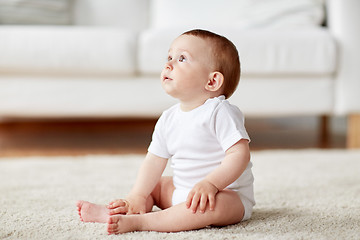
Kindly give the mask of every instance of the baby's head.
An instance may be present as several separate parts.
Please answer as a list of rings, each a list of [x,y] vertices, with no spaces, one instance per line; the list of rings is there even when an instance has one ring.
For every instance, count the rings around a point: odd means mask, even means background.
[[[206,41],[211,49],[210,59],[213,64],[213,71],[219,72],[223,75],[224,79],[222,86],[222,93],[227,99],[233,94],[237,87],[240,79],[240,72],[241,74],[239,55],[237,50],[235,46],[231,41],[224,37],[206,30],[195,29],[186,32],[181,35],[188,35],[198,37]]]

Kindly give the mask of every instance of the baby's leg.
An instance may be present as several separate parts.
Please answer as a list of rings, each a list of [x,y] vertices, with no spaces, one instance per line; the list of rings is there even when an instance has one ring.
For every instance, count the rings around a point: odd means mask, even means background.
[[[154,204],[163,209],[167,208],[171,206],[171,201],[172,195],[174,188],[171,177],[162,177],[161,179],[147,200],[147,204],[146,208],[147,212],[151,211]],[[82,221],[87,222],[95,222],[108,223],[109,215],[113,215],[114,213],[110,214],[110,210],[104,205],[100,205],[92,203],[85,201],[78,201],[76,205],[77,205],[78,212]],[[126,211],[120,207],[116,209],[116,213],[126,214]],[[122,211],[117,211],[120,209]]]
[[[109,234],[114,234],[123,233],[131,231],[148,231],[173,232],[197,229],[212,225],[223,226],[240,222],[242,220],[244,212],[244,207],[240,199],[236,193],[229,190],[219,192],[216,196],[216,204],[215,209],[211,212],[208,207],[204,213],[198,212],[194,213],[186,207],[184,203],[168,208],[162,211],[154,212],[141,215],[129,215],[125,216],[119,215],[110,216],[108,223],[108,230]]]
[[[172,206],[172,196],[175,189],[173,182],[172,177],[168,176],[164,176],[163,178],[162,176],[159,182],[154,189],[151,194],[151,200],[149,200],[149,198],[147,203],[149,208],[151,205],[151,208],[149,212],[151,211],[153,205],[157,205],[160,209],[164,209],[168,208]]]
[[[172,206],[172,195],[175,188],[172,181],[172,177],[169,177],[165,176],[167,177],[162,177],[158,183],[155,187],[150,195],[147,199],[146,204],[146,213],[151,212],[154,205],[158,206],[159,208],[164,209],[168,208]],[[127,210],[126,208],[126,212],[123,207],[117,208],[119,206],[124,206],[120,204],[114,204],[118,206],[114,207],[111,207],[110,215],[123,214],[127,214]],[[128,201],[120,199],[112,202],[111,204],[118,201],[126,202]]]
[[[100,205],[92,203],[85,201],[78,201],[76,205],[77,205],[78,212],[80,216],[81,221],[86,222],[96,222],[105,223],[108,221],[109,217],[109,209],[104,205]]]

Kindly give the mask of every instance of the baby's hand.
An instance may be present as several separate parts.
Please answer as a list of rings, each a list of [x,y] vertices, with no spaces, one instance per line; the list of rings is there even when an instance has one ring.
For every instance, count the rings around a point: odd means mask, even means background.
[[[128,213],[129,203],[127,200],[123,199],[117,199],[115,200],[110,202],[107,206],[107,207],[110,211],[109,212],[110,215],[121,214],[126,214]]]
[[[125,199],[118,199],[111,202],[109,204],[106,208],[110,209],[109,213],[110,215],[121,214],[125,214],[129,215],[132,214],[142,214],[146,213],[146,198],[136,195],[130,195]]]
[[[133,194],[129,194],[126,199],[128,200],[129,204],[128,210],[127,214],[145,214],[146,212],[146,202],[147,198],[141,195]]]
[[[207,202],[209,202],[209,206],[210,210],[214,210],[215,206],[215,197],[219,190],[218,191],[217,187],[208,181],[204,180],[196,184],[190,192],[187,198],[186,203],[187,208],[191,208],[191,210],[195,213],[198,208],[201,213],[204,213],[206,208]]]

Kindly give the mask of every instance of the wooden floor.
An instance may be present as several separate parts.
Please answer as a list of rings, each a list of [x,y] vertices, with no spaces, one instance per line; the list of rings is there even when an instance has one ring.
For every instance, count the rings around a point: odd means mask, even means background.
[[[155,119],[115,119],[117,120],[45,121],[36,121],[4,122],[0,123],[0,157],[17,156],[51,156],[74,155],[99,154],[110,154],[139,153],[144,154],[151,139],[151,135],[156,121]],[[260,119],[252,118],[248,118],[246,122],[246,126],[252,141],[250,146],[253,151],[269,149],[291,149],[314,148],[345,148],[345,130],[344,126],[335,126],[335,131],[330,123],[328,135],[325,139],[321,132],[320,121],[315,118],[299,118]]]

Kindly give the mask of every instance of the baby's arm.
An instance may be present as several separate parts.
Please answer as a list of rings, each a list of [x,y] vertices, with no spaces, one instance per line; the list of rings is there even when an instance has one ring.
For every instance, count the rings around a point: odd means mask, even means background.
[[[202,181],[195,185],[188,195],[186,202],[186,206],[194,212],[199,208],[199,212],[204,212],[208,201],[210,210],[213,210],[215,206],[215,195],[237,179],[245,170],[250,160],[250,153],[249,149],[248,140],[242,139],[235,144],[226,151],[225,157],[220,166],[212,172]]]
[[[159,157],[153,154],[148,152],[146,156],[144,161],[141,166],[135,183],[131,191],[125,200],[115,200],[109,204],[108,208],[111,209],[110,214],[113,214],[125,212],[128,214],[135,214],[139,213],[142,214],[146,212],[146,201],[155,187],[159,181],[164,170],[167,164],[167,159]]]

